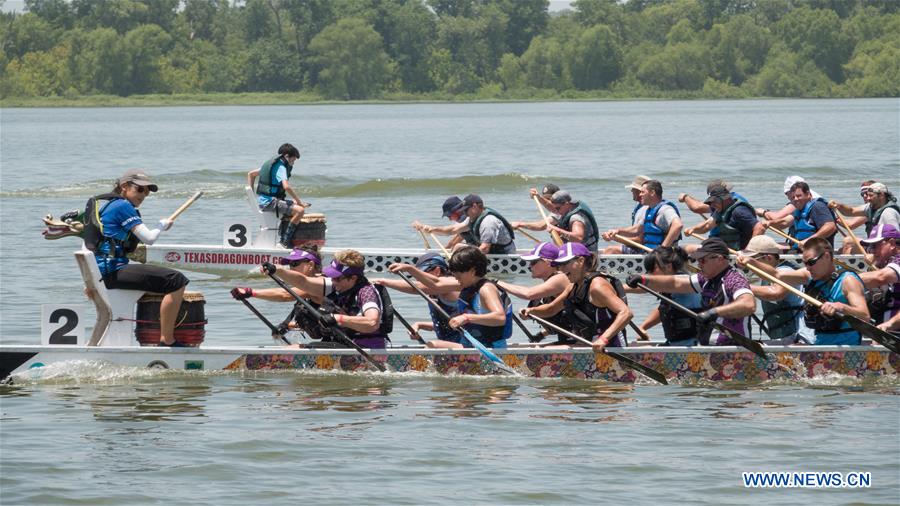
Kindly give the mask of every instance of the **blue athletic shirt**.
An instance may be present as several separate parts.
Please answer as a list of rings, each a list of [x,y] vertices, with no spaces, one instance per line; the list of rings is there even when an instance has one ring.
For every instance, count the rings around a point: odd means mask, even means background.
[[[102,208],[100,216],[103,227],[103,236],[117,240],[123,241],[127,238],[128,234],[134,227],[143,223],[137,209],[126,199],[117,199]],[[110,251],[110,242],[101,242],[96,257],[99,269],[102,275],[117,271],[121,269],[128,264],[128,259],[124,251],[117,247],[115,252]]]
[[[277,185],[281,185],[283,181],[287,180],[287,171],[284,163],[279,160],[275,163],[279,166],[278,167],[275,173],[275,180],[277,183]],[[273,196],[258,195],[258,204],[260,208],[267,206],[274,198]]]

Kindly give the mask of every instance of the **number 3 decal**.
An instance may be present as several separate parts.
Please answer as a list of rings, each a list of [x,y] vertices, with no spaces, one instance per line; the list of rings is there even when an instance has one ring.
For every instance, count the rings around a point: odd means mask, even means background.
[[[224,235],[224,245],[227,247],[231,247],[240,248],[246,246],[250,241],[249,227],[244,223],[235,223],[227,226]]]
[[[47,345],[85,345],[85,331],[83,323],[84,306],[68,305],[42,305],[42,320],[41,343]]]

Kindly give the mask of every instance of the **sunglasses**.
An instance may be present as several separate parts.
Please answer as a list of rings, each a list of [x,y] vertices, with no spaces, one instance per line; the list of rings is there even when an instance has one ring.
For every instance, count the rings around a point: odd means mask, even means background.
[[[712,259],[722,258],[724,258],[719,255],[708,255],[697,259],[698,264],[703,264]]]
[[[309,262],[312,260],[293,260],[295,261],[290,261],[288,265],[291,267],[296,267],[300,265],[305,262]]]
[[[148,193],[149,192],[149,188],[147,187],[138,185],[133,183],[129,183],[132,187],[136,189],[136,191],[140,194]]]
[[[825,254],[825,252],[821,253],[815,257],[807,260],[803,260],[803,264],[808,267],[810,267],[816,264]]]
[[[542,262],[546,262],[547,260],[542,258],[538,258],[540,259],[537,259],[529,261],[529,266],[533,268],[533,267]]]

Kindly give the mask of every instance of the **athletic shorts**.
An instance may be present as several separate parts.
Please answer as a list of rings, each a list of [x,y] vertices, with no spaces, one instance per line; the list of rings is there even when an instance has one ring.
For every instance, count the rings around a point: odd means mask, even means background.
[[[104,283],[107,289],[116,289],[139,290],[165,294],[174,292],[186,286],[190,282],[181,272],[169,268],[151,265],[139,264],[129,264],[119,270],[104,276]]]
[[[266,212],[274,212],[277,217],[283,217],[288,218],[293,215],[293,209],[294,203],[291,199],[283,200],[273,198],[270,202],[261,208],[261,211]]]

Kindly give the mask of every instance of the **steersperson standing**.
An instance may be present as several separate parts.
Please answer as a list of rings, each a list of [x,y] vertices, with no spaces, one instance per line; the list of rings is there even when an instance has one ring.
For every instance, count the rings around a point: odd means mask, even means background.
[[[647,207],[642,224],[634,224],[629,227],[609,230],[602,235],[604,240],[611,241],[615,235],[620,235],[640,243],[652,249],[661,246],[672,246],[677,244],[680,239],[683,226],[678,209],[672,202],[663,199],[663,188],[661,182],[657,180],[648,180],[641,185],[641,204]],[[604,254],[614,253],[616,248],[605,248]]]
[[[138,209],[150,192],[156,192],[158,187],[142,169],[132,169],[127,171],[118,179],[112,192],[93,197],[89,200],[85,213],[86,221],[84,237],[85,246],[94,252],[106,289],[140,290],[164,294],[160,307],[160,346],[181,346],[174,338],[175,321],[181,306],[184,290],[189,281],[181,272],[169,268],[140,264],[130,264],[127,254],[133,251],[139,242],[152,246],[162,232],[169,229],[173,223],[165,219],[160,220],[154,229],[148,228],[144,223]]]
[[[291,144],[285,143],[279,147],[278,156],[263,163],[260,168],[249,171],[247,175],[248,185],[254,189],[254,181],[258,178],[258,182],[255,187],[255,191],[258,196],[258,206],[264,212],[272,212],[282,219],[291,218],[280,238],[280,243],[286,248],[291,248],[293,235],[308,205],[303,203],[289,182],[294,164],[300,156],[299,150]],[[288,195],[294,200],[286,199]]]
[[[550,230],[555,231],[564,239],[570,242],[580,242],[593,252],[597,251],[599,239],[599,230],[593,213],[589,207],[582,201],[573,200],[568,191],[560,190],[553,194],[548,203],[554,213],[552,221],[549,225]],[[532,222],[512,222],[513,229],[522,228],[539,231],[546,230],[549,226],[544,220]]]

